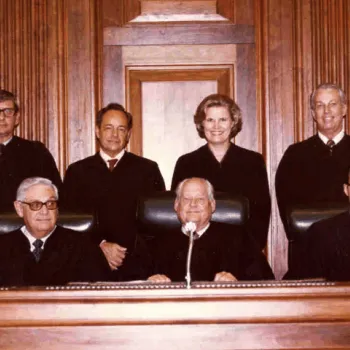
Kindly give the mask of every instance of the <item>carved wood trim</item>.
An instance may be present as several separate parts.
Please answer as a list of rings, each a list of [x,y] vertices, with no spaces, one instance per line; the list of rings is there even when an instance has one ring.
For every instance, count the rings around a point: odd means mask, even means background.
[[[217,9],[217,0],[182,0],[184,1],[174,0],[161,1],[157,0],[140,0],[141,14],[129,22],[133,24],[138,23],[157,23],[164,22],[168,23],[173,22],[179,22],[183,23],[190,22],[207,22],[214,21],[218,22],[223,21],[228,21],[228,19],[219,15]]]
[[[213,44],[211,43],[223,44],[254,43],[255,39],[254,34],[254,26],[251,25],[217,24],[204,23],[206,24],[168,24],[164,25],[158,24],[150,26],[141,25],[126,27],[109,27],[104,29],[104,45],[169,45],[194,44],[192,45],[207,44]]]
[[[163,67],[154,67],[140,70],[127,68],[126,77],[126,89],[129,94],[126,98],[126,108],[130,111],[133,116],[133,133],[130,142],[130,150],[138,155],[142,155],[142,82],[161,81],[201,81],[216,80],[218,84],[218,92],[233,96],[231,95],[230,86],[233,85],[233,70],[228,67],[217,68],[201,67],[194,69],[183,67],[176,69],[166,69]]]

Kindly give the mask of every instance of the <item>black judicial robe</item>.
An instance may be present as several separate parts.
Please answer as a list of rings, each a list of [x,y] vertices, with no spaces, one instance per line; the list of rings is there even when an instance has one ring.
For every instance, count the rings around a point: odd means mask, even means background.
[[[178,183],[187,178],[194,177],[199,177],[207,179],[213,186],[216,191],[228,192],[233,195],[244,195],[249,201],[250,217],[247,226],[248,232],[249,230],[261,249],[265,248],[268,233],[271,205],[266,167],[263,158],[259,153],[242,148],[232,143],[222,161],[218,162],[213,154],[210,150],[207,144],[192,152],[184,155],[179,158],[176,164],[173,176],[171,189],[175,190]]]
[[[130,249],[134,248],[136,229],[136,218],[137,200],[140,195],[147,194],[165,189],[164,181],[156,162],[126,152],[111,173],[99,153],[72,164],[68,168],[64,180],[62,203],[63,209],[97,214],[99,228],[98,233],[95,237],[95,241],[99,243],[104,239],[121,245]]]
[[[86,238],[82,233],[58,226],[45,243],[43,251],[39,262],[35,261],[33,254],[30,250],[30,243],[23,233],[19,229],[0,236],[0,285],[13,286],[44,285],[62,285],[69,282],[80,281],[91,282],[104,280],[108,279],[109,273],[109,267],[100,249]]]
[[[281,160],[277,170],[275,183],[277,200],[282,221],[287,229],[286,214],[287,207],[298,205],[305,205],[319,203],[347,203],[348,199],[343,191],[343,184],[348,181],[348,170],[350,166],[350,135],[345,135],[341,141],[332,148],[332,152],[330,152],[329,147],[322,142],[318,135],[316,135],[304,141],[292,145],[288,147]]]
[[[15,200],[17,188],[22,181],[29,177],[38,176],[48,178],[60,189],[62,184],[61,178],[54,160],[51,154],[45,146],[41,142],[35,141],[31,141],[15,136],[11,140],[6,146],[3,153],[0,157],[0,212],[12,211],[14,210],[13,203]]]
[[[249,234],[241,229],[240,227],[221,223],[212,222],[205,233],[198,239],[194,241],[192,256],[191,270],[192,280],[201,281],[213,281],[216,273],[224,271],[232,273],[239,280],[259,280],[274,279],[271,269],[265,257]],[[189,238],[181,232],[181,228],[164,232],[155,242],[154,261],[154,267],[153,274],[165,274],[173,281],[184,281],[186,273],[186,266]]]
[[[350,214],[348,211],[333,217],[317,222],[310,227],[301,243],[303,251],[301,264],[294,271],[293,267],[287,274],[285,278],[290,279],[319,278],[324,278],[331,281],[350,281]]]

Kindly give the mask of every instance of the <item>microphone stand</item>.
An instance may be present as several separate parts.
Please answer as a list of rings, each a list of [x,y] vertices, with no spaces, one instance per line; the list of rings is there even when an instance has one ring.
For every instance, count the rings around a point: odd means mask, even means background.
[[[191,270],[190,272],[191,262],[192,252],[194,240],[194,232],[196,228],[194,226],[194,230],[193,228],[188,229],[189,235],[189,246],[187,255],[186,272],[185,281],[186,279],[186,288],[189,289],[191,288]]]

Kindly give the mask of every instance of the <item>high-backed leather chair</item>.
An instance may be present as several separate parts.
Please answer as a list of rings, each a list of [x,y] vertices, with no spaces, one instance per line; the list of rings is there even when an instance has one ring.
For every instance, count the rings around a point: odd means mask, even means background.
[[[301,249],[300,244],[301,239],[306,235],[309,227],[316,222],[336,215],[348,210],[348,205],[341,203],[323,203],[321,204],[317,204],[305,206],[300,206],[292,207],[287,210],[287,237],[289,242],[288,249],[288,264],[290,268],[296,265],[300,260]]]
[[[164,192],[158,192],[150,196],[140,197],[138,202],[137,217],[141,233],[148,239],[154,238],[158,234],[160,234],[168,229],[180,227],[180,223],[174,210],[175,193],[172,191],[166,191]],[[212,217],[212,221],[221,222],[236,225],[244,225],[248,219],[249,213],[249,206],[247,198],[240,196],[232,196],[225,193],[215,193],[216,203],[216,210]]]
[[[93,229],[94,225],[94,219],[92,215],[86,214],[64,213],[60,213],[58,219],[57,224],[62,226],[66,228],[72,229],[81,232],[88,232]],[[15,213],[0,213],[0,234],[4,234],[12,231],[17,229],[23,225],[23,220]]]

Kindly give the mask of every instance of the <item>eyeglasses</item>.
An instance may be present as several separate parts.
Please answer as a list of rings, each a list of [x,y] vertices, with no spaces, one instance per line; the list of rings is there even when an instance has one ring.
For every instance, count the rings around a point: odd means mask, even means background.
[[[6,118],[7,117],[11,117],[15,115],[16,111],[16,109],[14,108],[0,108],[0,115],[2,111],[3,112]]]
[[[20,202],[29,206],[30,210],[34,211],[38,211],[45,205],[48,210],[54,210],[58,208],[58,201],[56,200],[50,200],[46,202],[37,201],[29,202],[20,201]]]

